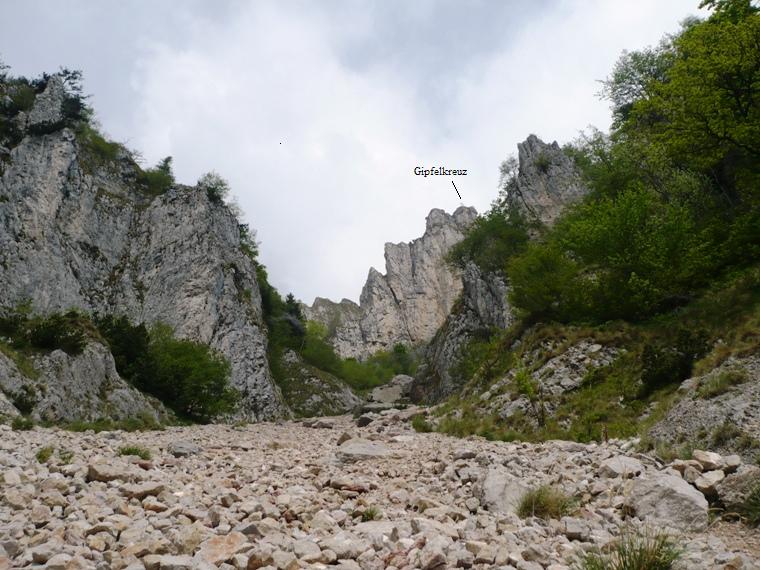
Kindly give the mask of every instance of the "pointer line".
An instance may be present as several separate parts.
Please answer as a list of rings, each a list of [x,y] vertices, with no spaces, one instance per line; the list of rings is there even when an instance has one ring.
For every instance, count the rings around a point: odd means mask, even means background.
[[[451,181],[461,201],[461,196],[453,180]]]

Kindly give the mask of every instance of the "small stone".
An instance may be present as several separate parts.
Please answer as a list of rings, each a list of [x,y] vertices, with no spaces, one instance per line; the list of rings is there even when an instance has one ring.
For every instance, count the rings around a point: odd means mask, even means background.
[[[632,478],[644,471],[644,467],[641,462],[633,458],[626,456],[616,456],[603,461],[598,470],[599,477],[614,478],[620,477],[625,478]]]
[[[716,494],[716,485],[726,477],[722,470],[715,470],[703,473],[702,475],[695,480],[694,484],[703,494],[711,496]]]
[[[175,457],[180,458],[195,455],[201,452],[201,448],[196,444],[190,441],[181,440],[170,443],[166,450]]]
[[[212,564],[218,564],[229,559],[239,551],[240,547],[248,542],[247,537],[241,533],[233,531],[226,535],[215,536],[202,543],[200,549],[197,554],[198,557]]]

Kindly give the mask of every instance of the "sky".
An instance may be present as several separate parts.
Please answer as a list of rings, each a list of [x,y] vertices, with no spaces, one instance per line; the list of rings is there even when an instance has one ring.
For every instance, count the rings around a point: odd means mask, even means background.
[[[32,76],[66,67],[84,71],[84,84],[104,133],[140,153],[147,167],[170,154],[178,182],[193,185],[202,174],[214,170],[228,180],[245,220],[257,233],[261,260],[267,267],[271,282],[284,294],[290,292],[309,304],[316,296],[357,300],[371,265],[384,273],[384,242],[410,241],[424,233],[426,215],[434,207],[451,212],[462,204],[484,212],[498,193],[499,165],[531,133],[563,145],[591,125],[607,131],[610,121],[609,104],[596,94],[621,52],[656,44],[664,34],[677,31],[686,15],[699,15],[698,0],[408,0],[365,1],[119,0],[3,0],[0,6],[0,57],[14,74]],[[415,166],[467,169],[468,175],[456,178],[460,201],[449,176],[415,177]]]

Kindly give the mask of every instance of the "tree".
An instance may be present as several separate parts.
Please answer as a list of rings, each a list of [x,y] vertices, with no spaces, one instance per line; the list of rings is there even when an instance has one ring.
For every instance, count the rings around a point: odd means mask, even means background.
[[[230,187],[228,182],[217,173],[213,171],[201,175],[197,183],[198,187],[205,190],[210,201],[221,205],[228,197],[230,192]]]

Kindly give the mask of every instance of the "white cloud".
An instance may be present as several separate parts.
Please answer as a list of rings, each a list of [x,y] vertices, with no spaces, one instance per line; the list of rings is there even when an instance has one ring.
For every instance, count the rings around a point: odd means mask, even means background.
[[[143,46],[131,80],[137,100],[130,140],[151,162],[171,153],[180,181],[193,182],[201,173],[214,169],[229,179],[250,224],[257,229],[264,261],[275,285],[309,302],[315,295],[357,299],[370,264],[383,270],[383,242],[413,239],[424,230],[424,217],[433,206],[451,211],[460,204],[448,178],[421,178],[411,175],[416,164],[444,163],[468,168],[471,175],[458,181],[463,203],[484,210],[495,196],[499,164],[529,132],[565,143],[590,123],[605,129],[609,120],[608,106],[594,95],[622,49],[655,43],[663,33],[677,30],[677,22],[694,10],[694,1],[561,1],[484,53],[455,69],[456,78],[440,84],[444,94],[421,91],[408,72],[382,60],[353,69],[345,63],[345,49],[360,37],[377,32],[370,17],[334,19],[315,4],[242,4],[223,25],[194,22],[190,38],[180,47],[152,39]]]

